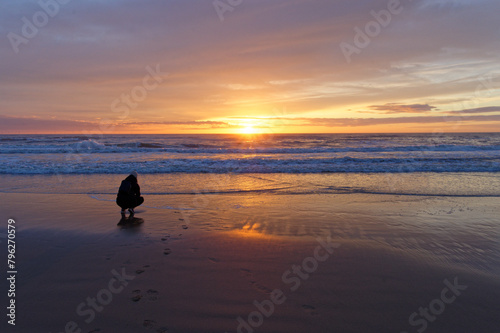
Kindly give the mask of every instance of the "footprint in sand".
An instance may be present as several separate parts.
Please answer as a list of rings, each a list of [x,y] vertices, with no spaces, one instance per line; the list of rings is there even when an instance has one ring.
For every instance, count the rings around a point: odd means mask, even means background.
[[[144,265],[143,267],[136,270],[135,273],[138,275],[144,273],[146,271],[145,268],[149,268],[151,266],[149,265]]]
[[[271,294],[272,290],[269,288],[257,282],[251,270],[243,268],[241,268],[240,271],[241,274],[249,279],[249,282],[252,287],[256,290],[262,293],[267,294]]]
[[[159,294],[159,292],[155,290],[151,289],[150,289],[146,291],[146,299],[149,301],[154,301],[158,300]],[[132,295],[131,300],[134,302],[139,302],[143,297],[141,290],[134,290],[133,292],[132,290]]]
[[[171,249],[170,248],[166,248],[165,250],[164,248],[164,255],[168,255],[172,253]]]
[[[153,320],[144,320],[143,322],[143,326],[147,329],[154,329],[157,323]],[[168,332],[168,328],[166,327],[161,327],[157,329],[154,331],[158,333],[163,333]]]
[[[251,277],[252,275],[252,274],[251,270],[242,268],[241,270],[240,268],[240,272],[243,273],[241,274],[247,277]]]
[[[220,261],[219,259],[211,257],[208,257],[208,260],[213,263],[219,263]]]
[[[155,290],[151,289],[150,289],[146,291],[148,301],[154,301],[158,300],[159,292]]]
[[[184,230],[188,229],[188,226],[187,225],[182,225],[182,229],[186,229]]]
[[[250,281],[250,283],[254,289],[260,292],[268,295],[271,294],[272,290],[265,286],[258,283],[259,282],[254,281]]]
[[[134,302],[136,302],[140,301],[142,297],[141,292],[140,290],[134,290],[133,292],[132,290],[132,295],[131,300]]]
[[[317,312],[315,307],[310,305],[305,304],[300,307],[305,311],[305,312],[312,316],[318,316],[319,314]]]
[[[193,247],[189,249],[194,253],[198,252],[199,248],[195,247]]]

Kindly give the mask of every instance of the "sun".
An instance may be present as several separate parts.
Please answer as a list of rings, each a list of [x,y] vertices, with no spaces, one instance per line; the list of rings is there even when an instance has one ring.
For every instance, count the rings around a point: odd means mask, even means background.
[[[247,126],[242,128],[240,131],[241,134],[248,134],[246,135],[254,134],[258,133],[258,130],[251,125],[249,125]]]

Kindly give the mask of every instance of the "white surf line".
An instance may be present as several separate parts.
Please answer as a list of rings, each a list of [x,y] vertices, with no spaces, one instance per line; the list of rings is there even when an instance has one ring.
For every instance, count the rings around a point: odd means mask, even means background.
[[[268,179],[261,176],[248,175],[242,174],[245,177],[262,180],[272,183],[278,184],[282,186],[285,185],[291,185],[288,187],[276,188],[266,189],[269,190],[280,190],[285,189],[298,188],[302,187],[302,186],[292,183],[284,181],[279,181],[271,179]]]

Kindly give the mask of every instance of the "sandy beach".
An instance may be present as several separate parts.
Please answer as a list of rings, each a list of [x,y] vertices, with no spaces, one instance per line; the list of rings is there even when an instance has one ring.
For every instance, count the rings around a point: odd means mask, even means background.
[[[113,202],[85,194],[2,193],[1,210],[17,223],[16,327],[1,324],[10,332],[368,332],[493,332],[499,324],[498,317],[500,289],[499,230],[495,222],[497,198],[379,196],[368,194],[311,194],[297,195],[247,194],[150,196],[149,205],[166,201],[175,208],[169,209],[140,208],[134,219],[120,223],[119,209]]]
[[[0,209],[0,333],[500,333],[500,0],[441,0],[204,0],[132,1],[2,0],[0,19]]]

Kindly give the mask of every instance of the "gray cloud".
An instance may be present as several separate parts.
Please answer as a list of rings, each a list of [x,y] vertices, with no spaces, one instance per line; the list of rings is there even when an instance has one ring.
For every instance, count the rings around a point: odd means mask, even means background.
[[[90,122],[84,121],[79,121],[52,119],[47,119],[19,117],[4,116],[0,115],[0,133],[33,133],[42,130],[42,132],[47,133],[58,131],[63,128],[66,133],[72,132],[75,133],[99,133],[117,131],[123,131],[130,130],[139,126],[146,126],[150,125],[159,126],[165,126],[165,128],[196,129],[215,129],[240,128],[241,126],[234,125],[227,122],[219,121],[156,121],[134,122],[123,122],[108,120]]]
[[[310,119],[306,118],[294,120],[302,122],[304,125],[334,127],[356,127],[380,125],[412,124],[435,124],[439,126],[442,126],[466,124],[472,122],[500,122],[500,115],[490,115],[488,116],[467,116],[469,117],[453,116],[440,117],[432,116],[402,117],[372,118],[320,118]]]
[[[388,103],[384,105],[373,105],[369,107],[372,111],[373,110],[378,113],[390,114],[405,113],[426,113],[437,108],[428,104],[417,104],[407,105],[395,103]]]
[[[490,107],[481,107],[473,109],[468,109],[457,111],[453,111],[447,113],[451,114],[472,114],[491,113],[500,113],[500,106],[494,106]]]
[[[140,125],[138,126],[152,125],[159,126],[157,125],[168,126],[173,126],[182,128],[186,129],[187,128],[212,129],[225,128],[236,128],[240,126],[232,125],[226,122],[220,121],[160,121],[155,122],[151,122],[130,122],[121,124],[119,125],[123,127],[134,126]]]
[[[76,133],[82,133],[91,130],[95,130],[99,129],[99,122],[76,121],[53,119],[43,119],[37,118],[15,117],[0,115],[0,133],[11,133],[15,134],[45,132],[43,133],[58,132],[62,130],[67,133],[71,132]]]

